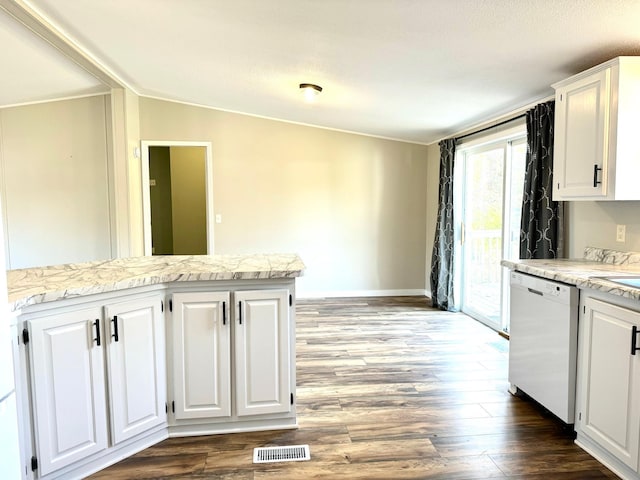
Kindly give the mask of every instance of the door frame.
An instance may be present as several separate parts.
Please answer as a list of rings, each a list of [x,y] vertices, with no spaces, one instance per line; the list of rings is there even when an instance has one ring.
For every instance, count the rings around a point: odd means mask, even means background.
[[[152,256],[151,202],[150,197],[149,170],[149,147],[205,147],[205,178],[206,200],[206,222],[207,244],[207,255],[214,255],[214,229],[215,217],[213,201],[213,177],[212,142],[184,141],[150,141],[146,140],[141,142],[142,193],[143,221],[144,256]]]

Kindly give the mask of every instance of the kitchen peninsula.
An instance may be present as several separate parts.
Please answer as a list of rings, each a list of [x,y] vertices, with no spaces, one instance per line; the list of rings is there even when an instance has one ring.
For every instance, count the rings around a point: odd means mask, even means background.
[[[296,427],[295,394],[295,279],[305,270],[301,259],[295,254],[268,254],[260,255],[162,256],[128,258],[9,271],[7,277],[14,338],[20,339],[14,350],[21,416],[22,463],[32,469],[34,478],[81,478],[170,436],[198,435]]]

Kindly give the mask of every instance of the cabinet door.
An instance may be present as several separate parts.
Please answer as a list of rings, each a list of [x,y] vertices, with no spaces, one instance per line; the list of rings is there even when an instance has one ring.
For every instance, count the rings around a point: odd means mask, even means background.
[[[568,86],[558,88],[556,92],[553,174],[554,178],[553,197],[555,201],[583,197],[596,199],[606,197],[607,191],[609,116],[610,68],[584,78]]]
[[[173,295],[172,334],[173,358],[173,387],[176,419],[188,419],[226,417],[231,415],[230,360],[230,347],[229,292],[198,292],[196,293],[177,293]]]
[[[39,475],[45,475],[107,448],[107,416],[105,396],[104,358],[102,345],[105,339],[101,320],[102,313],[100,308],[90,308],[37,318],[27,322],[30,333],[30,347],[35,431],[39,463]]]
[[[290,384],[291,366],[290,324],[288,298],[289,292],[285,290],[261,290],[259,291],[242,291],[234,293],[235,307],[235,342],[236,394],[237,412],[238,416],[289,412],[291,408],[291,388]]]
[[[105,320],[108,324],[106,341],[108,357],[108,371],[112,443],[117,444],[149,429],[166,422],[166,379],[164,345],[164,326],[160,295],[149,298],[129,301],[105,306]]]
[[[640,427],[640,355],[631,355],[630,350],[633,324],[640,326],[640,313],[587,297],[584,301],[584,317],[580,321],[581,339],[580,386],[578,418],[578,428],[635,471],[638,467],[638,458]]]

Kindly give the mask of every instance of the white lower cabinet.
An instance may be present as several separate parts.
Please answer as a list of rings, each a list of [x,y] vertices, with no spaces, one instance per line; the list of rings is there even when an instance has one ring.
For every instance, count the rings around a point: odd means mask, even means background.
[[[29,321],[34,422],[39,474],[46,475],[95,453],[106,449],[108,445],[103,343],[105,339],[102,327],[102,312],[99,306],[40,317]]]
[[[146,287],[30,306],[19,312],[15,328],[22,330],[20,345],[15,344],[14,359],[18,368],[16,393],[22,410],[28,412],[23,429],[24,457],[21,462],[25,480],[80,479],[170,436],[198,435],[296,427],[295,396],[295,318],[293,302],[294,278],[276,281],[188,282]]]
[[[155,427],[166,425],[166,388],[164,323],[161,308],[162,296],[153,296],[123,302],[59,308],[26,316],[26,327],[29,337],[29,346],[36,467],[37,476],[57,478],[59,470],[104,451]],[[63,471],[60,475],[67,478],[75,477],[71,472]]]
[[[134,300],[105,306],[105,320],[109,327],[109,336],[107,344],[109,398],[112,444],[116,445],[156,426],[166,424],[166,384],[164,320],[161,310],[162,299],[158,296],[148,299]]]
[[[640,429],[640,351],[634,351],[633,346],[640,347],[640,335],[636,329],[640,328],[640,312],[633,309],[587,295],[582,296],[580,324],[576,429],[578,435],[577,442],[624,478],[639,479]]]
[[[290,354],[291,344],[289,321],[288,291],[273,290],[271,291],[241,291],[235,293],[236,316],[234,344],[235,349],[234,354],[236,370],[236,403],[238,416],[280,413],[285,413],[291,410],[293,402],[293,391],[290,384],[291,368]]]
[[[294,391],[295,387],[294,355],[295,351],[292,314],[292,298],[289,289],[262,289],[215,292],[177,292],[172,294],[171,341],[171,361],[173,365],[172,424],[177,433],[190,434],[246,430],[261,427],[295,427]]]
[[[231,364],[231,329],[228,311],[230,292],[189,292],[174,294],[172,298],[172,321],[171,330],[173,350],[173,392],[172,409],[176,420],[225,417],[231,416],[231,388],[230,384]]]

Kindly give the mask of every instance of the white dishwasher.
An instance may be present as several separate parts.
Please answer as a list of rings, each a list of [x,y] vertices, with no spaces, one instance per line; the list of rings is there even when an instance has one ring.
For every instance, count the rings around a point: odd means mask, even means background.
[[[517,272],[510,272],[510,311],[509,372],[510,392],[515,393],[519,390],[535,400],[567,424],[574,423],[578,322],[578,291],[576,287]]]

